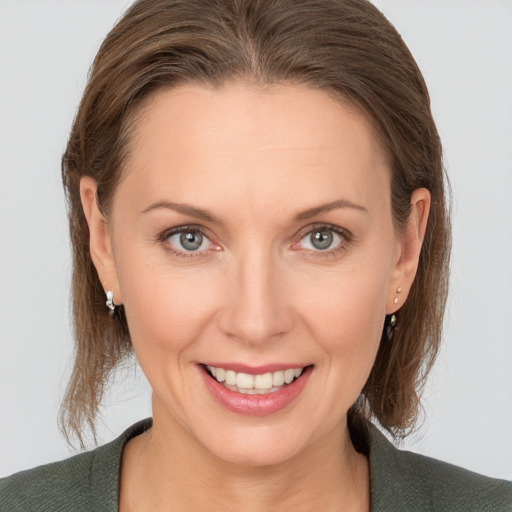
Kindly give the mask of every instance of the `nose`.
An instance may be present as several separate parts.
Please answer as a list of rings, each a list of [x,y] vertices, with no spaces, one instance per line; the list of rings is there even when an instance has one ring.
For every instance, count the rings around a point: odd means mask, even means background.
[[[270,341],[275,341],[291,330],[293,319],[284,271],[271,255],[262,251],[258,254],[253,250],[248,252],[244,257],[240,257],[231,269],[230,276],[226,283],[227,287],[223,292],[225,299],[219,322],[221,330],[229,337],[235,338],[248,345],[255,346],[263,346]]]

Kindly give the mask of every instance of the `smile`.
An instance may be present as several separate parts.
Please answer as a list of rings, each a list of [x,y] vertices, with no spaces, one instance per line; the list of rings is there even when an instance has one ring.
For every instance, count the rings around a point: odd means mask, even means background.
[[[262,416],[276,413],[292,405],[302,392],[306,385],[313,371],[314,365],[287,368],[282,365],[271,365],[257,369],[249,368],[244,365],[233,364],[214,366],[210,364],[200,364],[201,374],[206,387],[215,401],[228,410],[240,414]]]
[[[235,392],[246,394],[263,394],[272,393],[280,390],[302,375],[303,368],[291,368],[283,370],[254,375],[213,366],[206,366],[207,369],[211,375],[218,383],[222,384],[225,388]]]

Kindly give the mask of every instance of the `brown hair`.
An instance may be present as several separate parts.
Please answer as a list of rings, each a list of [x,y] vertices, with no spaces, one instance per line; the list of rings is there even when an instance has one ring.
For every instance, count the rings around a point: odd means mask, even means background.
[[[392,214],[398,230],[407,222],[413,189],[425,186],[431,193],[432,205],[418,271],[407,301],[398,313],[398,327],[391,341],[383,334],[376,362],[359,399],[349,412],[353,418],[374,417],[391,433],[403,436],[417,419],[420,391],[438,350],[447,293],[450,229],[439,137],[431,113],[428,92],[420,71],[397,31],[371,3],[365,0],[137,0],[107,36],[95,59],[62,162],[63,183],[67,194],[73,255],[73,308],[76,349],[73,371],[61,411],[61,424],[66,435],[74,432],[82,443],[81,431],[86,424],[94,431],[94,422],[108,377],[117,364],[131,353],[130,337],[122,307],[118,316],[111,319],[105,306],[104,291],[90,257],[88,227],[79,201],[79,178],[91,175],[98,183],[98,205],[106,217],[129,149],[130,130],[143,103],[154,91],[190,82],[218,85],[235,79],[262,86],[283,82],[309,85],[348,100],[363,110],[373,122],[392,160]]]

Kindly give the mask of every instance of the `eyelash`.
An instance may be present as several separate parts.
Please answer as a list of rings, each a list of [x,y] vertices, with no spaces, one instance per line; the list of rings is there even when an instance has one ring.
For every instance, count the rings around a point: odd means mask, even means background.
[[[298,235],[294,237],[297,241],[293,243],[292,247],[296,246],[305,238],[318,231],[328,231],[337,234],[341,239],[340,243],[332,249],[320,250],[316,250],[306,249],[307,252],[315,257],[322,258],[331,257],[343,250],[351,243],[353,238],[350,232],[340,227],[329,224],[314,224],[300,231]],[[166,230],[160,234],[158,238],[158,242],[164,245],[165,249],[173,253],[173,255],[181,259],[187,259],[203,257],[207,256],[208,250],[198,251],[181,251],[175,248],[172,244],[168,243],[168,240],[171,236],[189,231],[199,233],[211,243],[213,243],[206,233],[205,229],[198,225],[185,225]]]
[[[325,231],[332,232],[338,235],[341,239],[340,243],[332,249],[320,250],[305,249],[316,258],[326,258],[334,256],[346,249],[349,244],[353,241],[353,237],[351,233],[345,229],[329,224],[314,224],[307,227],[298,234],[297,239],[298,241],[293,244],[293,247],[297,245],[308,236],[319,231]]]
[[[196,232],[200,234],[211,243],[212,243],[205,230],[201,226],[195,225],[184,225],[164,231],[158,238],[158,242],[164,245],[164,248],[172,253],[175,257],[183,259],[188,259],[204,257],[208,251],[180,251],[171,244],[167,242],[171,236],[187,232]]]

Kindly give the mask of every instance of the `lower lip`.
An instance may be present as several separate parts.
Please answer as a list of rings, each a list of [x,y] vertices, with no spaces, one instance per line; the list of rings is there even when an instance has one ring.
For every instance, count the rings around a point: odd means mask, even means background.
[[[269,415],[278,412],[286,407],[297,398],[304,388],[312,371],[312,366],[306,367],[299,378],[277,391],[265,394],[257,394],[251,395],[235,392],[228,389],[211,377],[202,366],[200,368],[203,378],[208,389],[216,401],[232,412],[241,414],[258,416]]]

